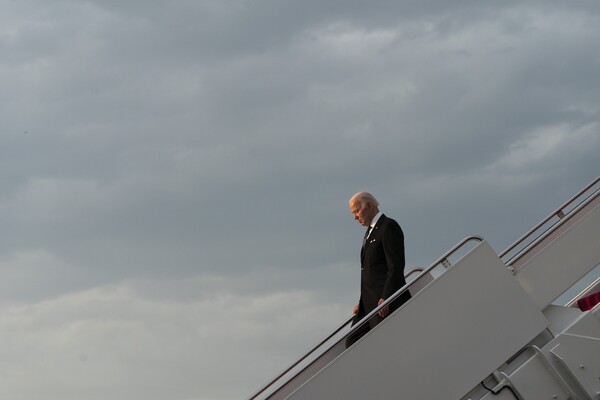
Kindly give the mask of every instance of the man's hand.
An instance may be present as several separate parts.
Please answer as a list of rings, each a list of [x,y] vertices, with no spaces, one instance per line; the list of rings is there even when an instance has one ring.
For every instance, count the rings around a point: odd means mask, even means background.
[[[352,313],[354,314],[352,315],[356,315],[358,312],[359,308],[359,304],[356,304],[353,309]]]
[[[383,318],[387,317],[387,316],[389,313],[389,306],[385,306],[377,313]],[[379,306],[385,302],[385,299],[381,298],[378,303]]]

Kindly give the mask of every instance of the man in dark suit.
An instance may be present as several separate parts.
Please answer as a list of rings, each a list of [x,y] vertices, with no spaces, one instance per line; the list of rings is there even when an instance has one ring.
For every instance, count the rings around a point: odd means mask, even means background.
[[[354,317],[353,326],[398,290],[405,285],[404,270],[405,265],[404,242],[404,236],[401,228],[397,222],[381,213],[379,209],[379,204],[372,194],[365,192],[359,192],[350,199],[349,203],[351,212],[359,223],[367,228],[361,251],[361,287],[360,300],[353,310]],[[347,339],[346,346],[350,346],[410,298],[410,293],[407,291],[390,305],[383,308],[367,323]]]

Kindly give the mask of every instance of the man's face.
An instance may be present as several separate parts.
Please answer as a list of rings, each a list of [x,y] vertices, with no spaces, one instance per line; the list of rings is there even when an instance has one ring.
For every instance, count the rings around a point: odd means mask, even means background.
[[[365,226],[369,226],[374,216],[372,210],[373,212],[373,206],[368,203],[362,205],[358,202],[354,201],[350,206],[350,210],[354,217],[354,219],[358,221],[361,225]]]

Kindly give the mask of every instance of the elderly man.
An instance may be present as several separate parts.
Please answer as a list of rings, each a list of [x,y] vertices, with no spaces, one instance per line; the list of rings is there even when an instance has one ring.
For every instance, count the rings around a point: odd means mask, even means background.
[[[351,212],[359,223],[367,228],[365,234],[361,251],[361,288],[360,299],[353,310],[354,317],[353,326],[359,321],[387,299],[405,284],[404,271],[405,263],[403,231],[397,222],[381,213],[379,209],[379,204],[372,194],[365,192],[359,192],[352,197],[349,202]],[[350,346],[410,298],[410,293],[407,291],[390,305],[383,308],[366,324],[346,340],[346,347]]]

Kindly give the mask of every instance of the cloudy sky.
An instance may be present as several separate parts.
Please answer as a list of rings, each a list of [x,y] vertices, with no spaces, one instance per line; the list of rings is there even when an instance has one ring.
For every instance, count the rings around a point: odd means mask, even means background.
[[[0,0],[0,398],[43,400],[229,400],[245,398],[348,317],[358,297],[358,257],[363,231],[348,212],[347,198],[363,189],[376,194],[386,214],[398,220],[406,233],[407,267],[426,266],[466,235],[482,235],[499,252],[600,173],[600,4],[596,1],[427,1],[155,0]]]

